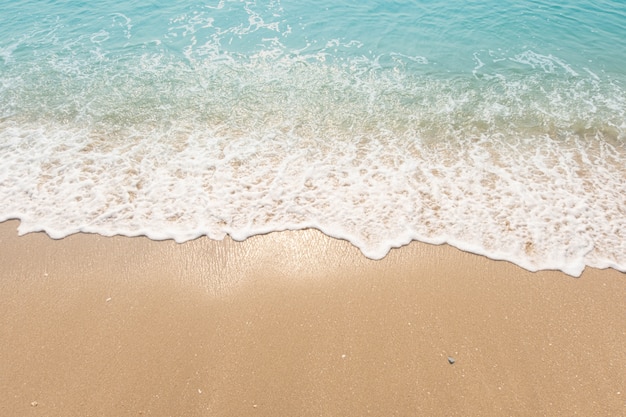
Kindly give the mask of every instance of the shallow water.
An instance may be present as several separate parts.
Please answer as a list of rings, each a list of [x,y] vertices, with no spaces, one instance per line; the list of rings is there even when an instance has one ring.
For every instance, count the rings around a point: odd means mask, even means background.
[[[59,238],[79,231],[187,240],[203,235],[219,240],[228,234],[237,239],[271,231],[312,227],[352,242],[371,258],[382,258],[390,249],[414,240],[451,245],[498,259],[506,259],[531,270],[555,268],[576,276],[587,266],[626,270],[626,7],[616,1],[577,2],[575,7],[540,1],[445,2],[441,1],[337,2],[254,1],[94,3],[29,1],[1,2],[4,12],[0,18],[0,220],[19,217],[21,234],[39,229]]]

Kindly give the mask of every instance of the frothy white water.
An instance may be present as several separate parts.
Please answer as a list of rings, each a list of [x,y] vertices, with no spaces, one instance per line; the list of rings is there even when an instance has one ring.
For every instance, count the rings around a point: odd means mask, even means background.
[[[595,138],[537,136],[504,140],[486,133],[451,142],[429,142],[416,137],[399,137],[381,132],[349,141],[305,137],[298,130],[242,132],[223,126],[200,131],[195,127],[173,124],[165,131],[137,132],[130,129],[101,137],[97,131],[50,124],[19,125],[5,121],[0,126],[0,206],[1,220],[20,218],[20,233],[44,230],[55,239],[80,231],[110,235],[144,235],[157,240],[171,238],[181,242],[204,235],[219,240],[227,234],[239,241],[256,234],[288,229],[316,228],[331,236],[348,240],[373,259],[383,258],[391,248],[416,240],[437,244],[447,242],[462,249],[514,262],[529,270],[556,269],[578,276],[586,266],[626,270],[626,186],[624,164],[626,149],[622,143]]]

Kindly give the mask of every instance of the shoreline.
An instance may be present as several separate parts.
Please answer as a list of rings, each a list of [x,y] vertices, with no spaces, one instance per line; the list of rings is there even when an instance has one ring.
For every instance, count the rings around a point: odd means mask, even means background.
[[[78,234],[56,241],[39,232],[17,237],[17,220],[0,223],[0,340],[0,387],[6,399],[0,403],[1,415],[188,415],[391,415],[624,415],[626,404],[626,354],[621,347],[626,345],[626,273],[586,268],[579,279],[557,271],[530,272],[506,261],[495,261],[445,245],[435,246],[417,242],[392,250],[383,260],[370,260],[349,242],[330,238],[315,229],[254,236],[245,241],[198,239],[181,244],[170,241]]]

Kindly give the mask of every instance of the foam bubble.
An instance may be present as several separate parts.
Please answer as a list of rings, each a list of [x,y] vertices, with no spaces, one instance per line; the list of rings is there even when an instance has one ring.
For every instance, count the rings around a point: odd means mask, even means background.
[[[390,249],[415,239],[433,243],[447,243],[495,258],[511,260],[528,269],[558,269],[577,276],[585,266],[624,268],[626,218],[624,214],[624,145],[612,145],[600,138],[538,136],[510,141],[487,134],[469,136],[454,143],[426,143],[411,135],[400,137],[383,132],[357,134],[358,140],[349,141],[334,137],[320,142],[296,130],[234,131],[227,126],[209,130],[174,123],[165,131],[137,132],[130,129],[118,132],[119,142],[90,130],[70,129],[61,125],[18,125],[4,122],[1,131],[3,147],[0,176],[4,218],[21,218],[20,233],[43,229],[55,238],[80,231],[105,234],[146,235],[155,239],[173,238],[180,242],[202,235],[221,240],[227,233],[240,240],[255,234],[278,230],[316,227],[329,235],[350,240],[370,258],[382,258]]]

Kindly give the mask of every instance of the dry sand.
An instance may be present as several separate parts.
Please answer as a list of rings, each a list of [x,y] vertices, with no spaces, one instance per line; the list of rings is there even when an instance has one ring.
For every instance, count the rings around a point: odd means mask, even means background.
[[[497,262],[448,247],[415,243],[392,252],[381,261],[369,260],[347,242],[331,239],[316,231],[284,232],[251,238],[245,242],[198,240],[182,244],[144,239],[78,234],[55,242],[40,232],[17,238],[17,221],[0,223],[0,416],[410,416],[549,415],[626,416],[626,275],[613,270],[588,270],[578,279],[556,272],[530,273],[506,262]]]

